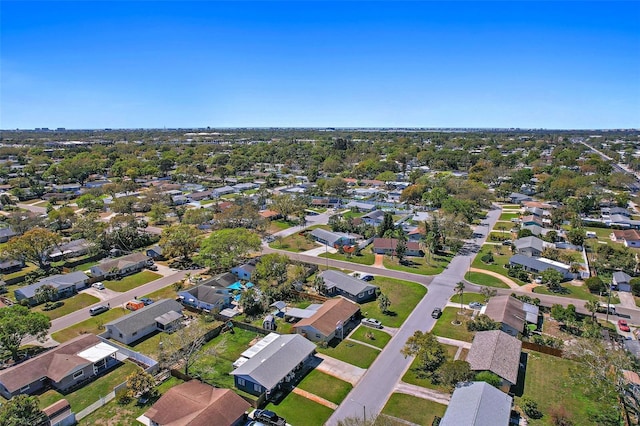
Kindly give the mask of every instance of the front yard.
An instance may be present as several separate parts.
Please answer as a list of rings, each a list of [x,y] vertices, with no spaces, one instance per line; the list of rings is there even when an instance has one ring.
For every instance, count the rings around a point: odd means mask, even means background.
[[[598,296],[590,293],[588,289],[585,285],[576,286],[569,283],[565,283],[561,285],[563,289],[561,292],[553,292],[549,291],[547,287],[543,285],[534,288],[533,292],[537,294],[544,294],[558,296],[575,298],[585,300],[598,300]]]
[[[417,359],[414,359],[410,367],[402,378],[403,382],[427,388],[436,390],[447,393],[451,391],[447,386],[436,384],[433,383],[429,377],[424,377],[418,369],[417,370],[418,364]],[[453,361],[459,346],[448,345],[444,345],[446,352],[446,361]]]
[[[465,309],[464,314],[459,314],[460,308],[448,307],[443,310],[442,316],[437,321],[431,332],[438,336],[445,337],[468,342],[472,342],[474,333],[467,331],[466,324],[470,317],[472,311],[468,309]],[[455,325],[452,323],[457,320],[461,321],[461,324]]]
[[[349,340],[340,341],[335,347],[328,346],[325,348],[319,345],[316,351],[364,369],[368,368],[373,362],[380,352],[380,351]]]
[[[510,287],[500,279],[490,275],[479,272],[472,271],[465,274],[465,279],[470,282],[476,284],[489,287],[504,288],[508,288]],[[514,278],[508,277],[512,279]]]
[[[94,304],[100,300],[96,297],[86,293],[79,293],[72,297],[61,300],[64,304],[56,309],[48,311],[44,311],[45,304],[39,305],[33,308],[34,311],[41,312],[52,320],[56,319]]]
[[[488,244],[484,244],[479,252],[476,256],[471,266],[480,269],[482,269],[494,272],[509,278],[520,285],[524,285],[525,283],[515,278],[508,276],[508,269],[504,266],[509,264],[509,260],[513,255],[509,247],[498,245]],[[493,257],[493,263],[484,263],[481,259],[486,253],[490,253]]]
[[[326,422],[333,412],[333,410],[325,406],[310,400],[302,396],[290,392],[283,401],[278,404],[269,403],[265,408],[275,412],[280,416],[286,419],[287,423],[296,426],[321,426]]]
[[[407,257],[405,260],[406,264],[401,264],[396,257],[392,258],[385,256],[383,264],[388,269],[401,271],[425,275],[436,275],[442,272],[447,266],[453,257],[453,255],[449,253],[433,255],[429,258],[428,255],[424,257]]]
[[[376,300],[361,304],[361,311],[364,317],[369,317],[377,319],[381,321],[383,325],[396,328],[401,326],[402,324],[427,292],[426,288],[420,284],[412,282],[378,276],[370,283],[379,287],[382,293],[388,296],[391,302],[389,313],[385,314],[381,311]]]
[[[436,416],[442,417],[446,409],[446,406],[432,401],[401,393],[393,393],[382,411],[383,414],[399,418],[412,423],[422,425],[432,425]]]
[[[43,408],[48,406],[59,400],[64,398],[68,400],[73,411],[77,412],[87,407],[100,398],[105,396],[112,391],[115,386],[126,381],[127,376],[141,368],[130,362],[125,362],[105,375],[73,392],[66,395],[64,395],[54,390],[49,390],[42,394],[39,398],[40,407]]]
[[[116,307],[99,315],[95,316],[52,334],[52,338],[59,343],[65,342],[82,334],[101,334],[104,330],[104,324],[116,319],[130,312],[121,307]]]
[[[336,253],[323,253],[318,255],[318,257],[349,262],[366,265],[373,265],[375,261],[375,255],[369,246],[361,251],[360,255],[351,255]]]
[[[103,281],[104,286],[109,289],[115,291],[121,292],[125,292],[133,289],[162,277],[162,275],[149,271],[141,271],[139,273],[125,277],[119,280],[111,280]]]
[[[349,383],[316,370],[313,370],[303,378],[297,387],[327,400],[339,405],[351,390],[353,386]]]
[[[391,335],[381,330],[368,327],[361,324],[349,337],[350,339],[354,339],[377,347],[381,349],[390,341]],[[367,333],[374,338],[372,339],[367,337]]]

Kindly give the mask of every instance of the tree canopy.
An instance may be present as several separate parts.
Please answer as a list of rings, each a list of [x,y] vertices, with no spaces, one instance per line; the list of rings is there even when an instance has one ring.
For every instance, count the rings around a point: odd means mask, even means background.
[[[31,311],[26,307],[19,305],[14,305],[0,309],[0,348],[10,352],[13,359],[17,360],[19,348],[23,339],[29,335],[41,339],[45,337],[51,325],[49,318],[40,312]]]
[[[203,240],[199,254],[197,258],[202,264],[215,269],[226,270],[246,260],[248,254],[253,251],[258,251],[261,246],[261,239],[257,234],[244,228],[234,228],[230,229],[224,229],[212,232],[210,236]]]

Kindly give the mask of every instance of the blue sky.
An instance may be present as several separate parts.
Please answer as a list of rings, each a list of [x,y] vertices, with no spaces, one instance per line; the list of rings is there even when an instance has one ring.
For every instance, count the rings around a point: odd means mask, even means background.
[[[459,2],[189,2],[1,1],[0,6],[0,128],[64,127],[69,128],[210,127],[465,127],[640,128],[640,2]]]

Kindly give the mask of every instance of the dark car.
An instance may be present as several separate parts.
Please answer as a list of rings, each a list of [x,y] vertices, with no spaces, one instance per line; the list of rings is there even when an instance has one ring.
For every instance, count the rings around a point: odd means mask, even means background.
[[[107,306],[102,305],[98,306],[90,308],[89,312],[91,316],[95,316],[100,314],[109,310],[109,307]]]
[[[438,319],[442,314],[442,310],[439,308],[435,308],[432,312],[431,316],[433,317],[431,318]]]
[[[138,300],[144,303],[145,306],[147,306],[154,303],[155,302],[151,299],[146,297],[141,297],[143,298],[139,298]]]
[[[285,426],[287,422],[283,418],[278,416],[275,412],[268,410],[259,410],[261,409],[255,411],[253,416],[254,420],[259,421],[268,425],[279,426]]]
[[[374,276],[372,275],[363,275],[360,279],[368,282],[374,280]]]

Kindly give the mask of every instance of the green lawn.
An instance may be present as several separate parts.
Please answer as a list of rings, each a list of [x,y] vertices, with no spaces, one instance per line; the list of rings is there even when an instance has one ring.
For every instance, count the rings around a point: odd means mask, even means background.
[[[352,384],[321,372],[318,370],[313,370],[299,383],[297,387],[334,403],[340,404],[352,388]]]
[[[481,272],[468,272],[465,277],[469,282],[480,285],[489,287],[504,288],[508,288],[510,287],[500,279],[490,275],[485,274]]]
[[[228,374],[234,369],[232,363],[239,358],[242,352],[249,348],[249,343],[258,336],[253,332],[235,328],[233,334],[227,332],[220,335],[204,345],[200,351],[202,355],[200,357],[190,370],[190,374],[196,374],[203,378],[206,382],[221,387],[234,388],[234,378]]]
[[[589,227],[585,227],[584,230],[585,232],[589,231],[590,232],[595,232],[597,239],[602,240],[609,242],[611,242],[610,237],[612,230],[609,228]]]
[[[90,261],[92,262],[88,262],[81,264],[78,265],[73,268],[73,271],[84,271],[88,270],[93,266],[97,265],[100,262],[98,261]]]
[[[318,346],[317,351],[361,368],[368,368],[373,362],[380,352],[381,351],[347,340],[341,342],[335,347],[330,347],[325,348]]]
[[[366,248],[362,250],[360,255],[347,256],[346,254],[334,253],[322,253],[317,257],[327,258],[359,264],[368,265],[372,265],[375,261],[375,255],[370,248]]]
[[[290,393],[287,397],[278,404],[269,403],[265,408],[275,412],[280,416],[286,419],[287,423],[297,426],[321,426],[326,422],[333,412],[333,410],[294,393]]]
[[[26,264],[24,268],[19,271],[3,275],[3,279],[5,282],[18,277],[23,276],[29,273],[37,270],[39,268],[35,265],[29,264]]]
[[[448,307],[443,310],[443,314],[437,321],[431,332],[438,336],[450,338],[463,341],[471,342],[474,334],[468,331],[467,332],[466,323],[469,318],[467,315],[470,315],[471,310],[467,309],[465,311],[466,315],[464,315],[458,314],[460,308]],[[451,324],[457,319],[463,323],[459,325]]]
[[[418,364],[417,359],[414,359],[410,367],[402,378],[403,382],[448,393],[452,391],[446,386],[434,384],[428,377],[423,377],[417,368]],[[443,344],[446,351],[446,360],[453,361],[458,348],[457,346]]]
[[[527,353],[526,375],[524,385],[524,392],[523,397],[527,397],[537,402],[539,408],[544,416],[537,420],[529,420],[529,425],[535,426],[544,425],[552,426],[552,422],[549,415],[549,410],[553,407],[564,407],[571,416],[575,425],[597,425],[593,420],[592,413],[598,412],[598,407],[581,392],[580,387],[572,380],[573,374],[571,370],[580,367],[573,361],[532,351]],[[521,398],[517,397],[515,402],[519,405]]]
[[[397,258],[392,259],[385,255],[383,263],[387,269],[409,272],[424,275],[437,275],[443,271],[454,256],[448,253],[447,254],[433,255],[428,260],[427,256],[423,257],[408,257],[406,261],[411,262],[407,265],[400,264]]]
[[[442,417],[446,409],[446,406],[432,401],[405,394],[397,393],[393,393],[381,413],[408,421],[420,425],[431,425],[436,416]]]
[[[361,324],[349,337],[352,339],[358,340],[377,347],[381,349],[390,341],[391,335],[383,331],[362,325]],[[365,336],[370,332],[374,339],[370,339]]]
[[[391,302],[389,310],[389,314],[384,314],[380,311],[377,300],[361,304],[361,311],[365,317],[369,317],[377,319],[381,321],[383,325],[396,328],[400,327],[418,303],[424,296],[427,292],[426,288],[420,284],[412,282],[394,279],[380,276],[376,276],[371,283],[379,287],[382,293],[388,296]]]
[[[103,325],[130,312],[121,307],[115,307],[104,313],[90,318],[86,320],[52,334],[52,338],[58,342],[62,343],[80,335],[89,333],[98,334],[104,331]]]
[[[506,209],[512,209],[510,210],[517,209],[521,209],[521,206],[518,204],[502,204],[501,207],[503,210]]]
[[[172,299],[177,299],[177,292],[174,290],[172,285],[168,286],[145,295],[142,297],[148,297],[155,301],[167,298]]]
[[[298,233],[293,234],[280,240],[277,239],[273,242],[268,245],[274,249],[284,250],[294,252],[300,252],[309,250],[320,246],[315,242],[309,239],[305,236]]]
[[[103,281],[104,286],[109,289],[115,291],[121,292],[125,292],[133,289],[162,277],[162,275],[149,271],[143,271],[136,274],[125,277],[119,280],[113,280]]]
[[[548,294],[558,296],[568,297],[580,299],[585,300],[598,300],[598,296],[590,293],[586,286],[575,286],[567,283],[562,285],[563,292],[552,292],[548,290],[546,286],[539,286],[534,288],[533,292],[539,294]]]
[[[356,218],[358,218],[368,213],[366,212],[355,212],[351,210],[342,215],[345,219]]]
[[[158,396],[152,399],[146,404],[138,404],[137,400],[133,400],[128,404],[122,405],[117,403],[115,399],[92,413],[78,422],[79,426],[90,426],[94,425],[101,426],[128,426],[137,424],[136,419],[150,408],[159,397],[172,387],[182,383],[178,378],[171,377],[157,387]]]
[[[500,221],[511,221],[511,219],[519,218],[521,214],[517,213],[502,213],[499,218]]]
[[[511,279],[520,285],[524,285],[525,283],[517,279],[508,276],[508,270],[504,267],[509,264],[509,260],[513,255],[508,247],[504,246],[497,246],[489,244],[484,244],[476,256],[471,266],[477,268],[495,272]],[[490,252],[493,256],[494,262],[490,264],[487,264],[481,261],[483,255]],[[496,251],[497,248],[499,252]]]
[[[39,397],[40,407],[44,408],[63,398],[67,399],[71,406],[72,410],[76,413],[90,405],[101,397],[105,396],[112,391],[115,386],[126,381],[127,376],[141,368],[130,362],[125,363],[96,380],[71,393],[64,395],[54,390],[48,390]]]
[[[468,304],[472,302],[476,302],[485,303],[485,297],[483,294],[477,293],[468,292],[464,292],[462,298],[462,304]],[[456,294],[451,297],[450,301],[456,303],[460,303],[460,295]]]
[[[287,229],[295,225],[294,223],[286,221],[283,219],[280,219],[276,220],[272,220],[270,223],[272,228],[274,228],[278,230],[282,230]]]
[[[44,303],[33,308],[34,311],[41,312],[43,313],[52,320],[74,312],[94,304],[100,300],[96,297],[86,293],[80,293],[66,299],[60,300],[65,303],[58,308],[48,311],[43,311]]]

